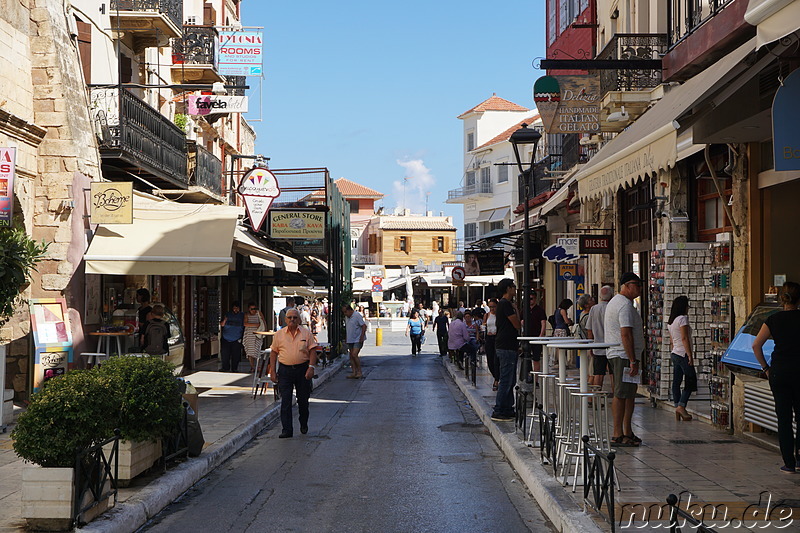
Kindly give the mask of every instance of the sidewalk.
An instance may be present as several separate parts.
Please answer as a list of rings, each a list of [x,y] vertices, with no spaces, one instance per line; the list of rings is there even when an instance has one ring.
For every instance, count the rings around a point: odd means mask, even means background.
[[[272,388],[253,399],[251,392],[253,373],[223,373],[212,370],[218,364],[216,359],[202,364],[207,368],[185,376],[199,391],[198,414],[206,443],[202,454],[172,467],[164,474],[159,470],[136,478],[129,488],[120,489],[117,505],[112,509],[77,531],[110,533],[115,532],[128,533],[137,529],[184,492],[240,449],[279,417],[279,405],[275,403]],[[0,533],[20,532],[25,530],[25,522],[21,515],[21,481],[23,462],[14,453],[10,435],[13,424],[6,433],[0,435]],[[313,381],[315,387],[325,382],[341,368],[346,358],[340,357],[324,368],[318,368],[318,378]],[[241,367],[246,369],[248,364],[245,359]]]
[[[664,527],[667,522],[654,520],[655,514],[670,493],[681,495],[684,503],[691,493],[691,502],[716,504],[720,513],[727,509],[729,519],[740,518],[749,506],[750,527],[718,521],[715,525],[721,531],[800,531],[800,475],[779,474],[782,461],[779,454],[715,429],[699,421],[675,422],[673,411],[651,407],[648,398],[639,398],[636,403],[633,422],[635,432],[644,442],[639,448],[618,448],[615,462],[620,492],[615,493],[617,530]],[[611,531],[610,525],[592,511],[583,513],[583,492],[581,487],[574,493],[553,479],[552,468],[541,466],[539,449],[525,446],[513,423],[495,423],[490,418],[496,395],[491,390],[492,379],[485,367],[479,368],[476,388],[464,378],[464,372],[446,361],[447,368],[548,517],[560,531]],[[768,509],[773,510],[782,500],[787,508],[773,511],[771,524],[763,521]],[[777,522],[779,512],[789,519],[782,523]],[[642,518],[650,512],[649,523]],[[762,517],[762,521],[755,523],[754,518]]]

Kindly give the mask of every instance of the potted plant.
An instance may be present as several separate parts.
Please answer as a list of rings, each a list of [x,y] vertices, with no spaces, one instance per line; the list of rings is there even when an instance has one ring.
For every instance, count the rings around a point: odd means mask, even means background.
[[[113,357],[97,370],[109,383],[115,395],[114,412],[105,414],[114,418],[115,427],[119,428],[122,440],[119,450],[119,466],[118,479],[122,487],[127,485],[134,477],[147,470],[162,456],[161,439],[173,434],[181,418],[183,411],[178,382],[173,373],[173,366],[157,357]]]
[[[58,530],[69,529],[72,524],[75,505],[75,468],[77,452],[99,443],[113,434],[113,420],[108,415],[108,406],[116,404],[115,396],[108,379],[92,371],[74,370],[59,378],[48,380],[40,391],[32,396],[27,410],[21,414],[12,435],[14,451],[23,459],[34,464],[25,466],[23,470],[22,497],[23,515],[33,529]],[[94,507],[94,516],[108,507],[108,500]]]

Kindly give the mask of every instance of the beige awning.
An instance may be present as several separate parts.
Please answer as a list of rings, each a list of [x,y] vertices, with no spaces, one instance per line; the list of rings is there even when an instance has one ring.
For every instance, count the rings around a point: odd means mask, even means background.
[[[504,208],[499,208],[494,210],[488,221],[491,222],[505,221],[509,217],[510,213],[510,207],[506,207]]]
[[[267,247],[256,237],[247,232],[245,228],[241,226],[237,226],[234,236],[233,245],[233,250],[241,254],[249,257],[253,263],[269,267],[282,269],[288,272],[298,272],[298,260],[289,256],[282,254]]]
[[[780,39],[800,29],[800,0],[750,0],[744,17],[745,21],[757,28],[756,49]]]
[[[751,40],[682,85],[672,89],[639,119],[606,145],[576,174],[580,201],[599,197],[606,193],[614,194],[619,189],[633,184],[648,175],[656,175],[658,170],[672,168],[677,160],[677,119],[698,102],[703,100],[713,88],[718,87],[726,82],[726,74],[737,65],[754,49],[755,40]]]
[[[86,273],[121,275],[182,275],[215,276],[227,275],[231,260],[231,247],[238,216],[244,211],[240,207],[205,204],[181,204],[134,192],[133,224],[99,225],[85,255]]]

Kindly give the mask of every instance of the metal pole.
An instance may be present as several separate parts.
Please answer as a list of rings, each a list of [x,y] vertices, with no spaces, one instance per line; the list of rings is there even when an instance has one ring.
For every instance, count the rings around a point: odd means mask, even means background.
[[[523,252],[523,302],[521,302],[523,315],[523,336],[527,337],[531,336],[531,311],[530,306],[531,284],[530,268],[531,258],[530,222],[529,218],[530,212],[530,179],[533,175],[533,166],[528,173],[523,173],[524,185],[524,198],[525,202],[524,209]],[[531,347],[529,343],[523,342],[523,359],[520,365],[520,382],[527,382],[532,365],[530,354]]]

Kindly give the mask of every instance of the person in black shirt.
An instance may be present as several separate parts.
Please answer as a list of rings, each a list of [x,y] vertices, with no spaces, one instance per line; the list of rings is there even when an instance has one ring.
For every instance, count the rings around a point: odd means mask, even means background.
[[[446,356],[448,352],[448,336],[449,314],[445,310],[441,309],[438,312],[438,316],[434,319],[432,328],[434,332],[436,332],[440,356]]]
[[[151,296],[149,290],[144,288],[141,288],[136,291],[136,299],[139,304],[139,307],[137,311],[137,327],[139,346],[143,345],[144,339],[144,332],[148,320],[148,316],[153,309],[150,302]]]
[[[519,316],[515,307],[512,302],[517,288],[511,278],[504,278],[497,285],[498,292],[502,297],[498,303],[496,314],[496,323],[497,331],[495,339],[495,345],[499,375],[499,380],[496,401],[491,418],[496,421],[513,421],[515,417],[513,392],[515,383],[517,361],[519,344],[517,338],[521,325]]]
[[[538,303],[538,296],[536,292],[531,292],[530,297],[530,308],[531,326],[530,330],[532,336],[541,337],[546,336],[547,320],[547,315],[543,308]],[[543,349],[543,345],[531,345],[531,352],[533,363],[533,369],[537,372],[541,370],[541,360]]]
[[[773,393],[777,418],[779,443],[784,465],[779,471],[790,474],[794,474],[800,461],[800,386],[800,313],[797,306],[800,301],[800,284],[786,281],[781,292],[781,300],[784,310],[770,316],[766,320],[753,343],[752,347],[756,358],[769,379],[770,387]],[[774,339],[774,348],[770,364],[768,364],[763,353],[763,346],[770,337]],[[795,436],[792,424],[794,419],[797,425],[797,433]]]

